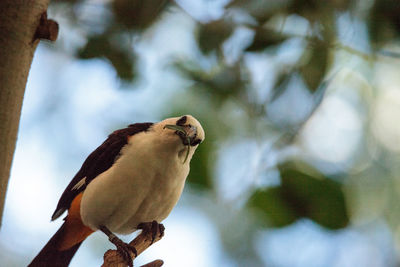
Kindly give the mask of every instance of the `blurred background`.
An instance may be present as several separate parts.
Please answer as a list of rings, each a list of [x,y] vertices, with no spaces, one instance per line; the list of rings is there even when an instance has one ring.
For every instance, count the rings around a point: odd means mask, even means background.
[[[50,222],[51,215],[62,192],[88,155],[114,130],[135,122],[158,121],[167,117],[192,114],[203,124],[207,138],[196,152],[183,195],[178,205],[164,222],[166,234],[162,240],[151,247],[135,261],[136,267],[160,257],[167,266],[299,266],[354,266],[375,267],[400,266],[400,175],[400,86],[400,5],[397,1],[379,0],[339,0],[329,1],[307,0],[146,0],[52,0],[48,16],[60,23],[60,33],[56,44],[41,42],[36,52],[26,90],[17,147],[7,194],[3,224],[0,233],[0,266],[26,266],[63,222]],[[103,253],[113,247],[102,233],[95,233],[86,241],[73,259],[71,266],[101,266]],[[134,236],[125,236],[123,240],[130,241]]]

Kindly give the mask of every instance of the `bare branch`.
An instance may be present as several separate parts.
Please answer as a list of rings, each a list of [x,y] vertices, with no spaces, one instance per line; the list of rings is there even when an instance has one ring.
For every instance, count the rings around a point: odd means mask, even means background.
[[[147,264],[140,266],[143,267],[159,267],[163,265],[163,261],[161,260],[156,260],[154,261],[153,261]]]
[[[149,247],[153,244],[161,239],[163,235],[161,234],[157,235],[153,241],[153,237],[151,232],[147,231],[141,231],[143,232],[139,235],[132,241],[128,244],[136,248],[137,254],[138,256]],[[102,267],[126,267],[127,265],[123,258],[117,250],[108,250],[104,255],[104,262]],[[156,260],[149,263],[143,266],[145,267],[158,267],[163,264],[163,260]],[[131,252],[131,256],[133,260],[137,257]]]

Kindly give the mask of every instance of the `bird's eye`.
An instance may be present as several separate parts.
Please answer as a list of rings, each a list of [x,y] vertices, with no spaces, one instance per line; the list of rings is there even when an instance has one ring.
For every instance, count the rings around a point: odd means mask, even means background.
[[[187,116],[182,116],[176,123],[176,125],[181,126],[182,126],[186,123],[187,119]]]

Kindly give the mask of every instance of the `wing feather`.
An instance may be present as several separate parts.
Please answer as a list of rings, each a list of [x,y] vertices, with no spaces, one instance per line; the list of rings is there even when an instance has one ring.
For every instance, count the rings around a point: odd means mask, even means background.
[[[114,131],[102,144],[87,157],[82,166],[66,188],[59,201],[56,209],[52,216],[52,220],[54,220],[61,216],[70,206],[73,200],[80,192],[84,191],[89,183],[99,175],[111,167],[119,155],[120,151],[128,143],[128,137],[147,130],[154,124],[152,123],[137,123],[130,125],[126,128]]]

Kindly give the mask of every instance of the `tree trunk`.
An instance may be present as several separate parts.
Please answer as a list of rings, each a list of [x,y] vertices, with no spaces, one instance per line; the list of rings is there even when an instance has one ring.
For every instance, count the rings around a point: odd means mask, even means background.
[[[34,40],[36,30],[40,22],[41,15],[46,11],[49,0],[0,0],[0,151],[0,227],[1,224],[5,198],[10,171],[13,156],[16,142],[23,98],[28,75],[31,64],[38,40]]]

